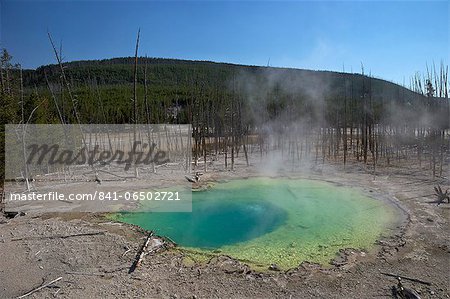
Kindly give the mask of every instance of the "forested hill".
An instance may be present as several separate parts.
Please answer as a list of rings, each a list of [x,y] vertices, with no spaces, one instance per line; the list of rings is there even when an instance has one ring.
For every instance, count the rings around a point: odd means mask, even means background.
[[[278,85],[287,80],[297,86],[327,88],[326,95],[330,90],[330,96],[338,96],[344,92],[344,80],[352,83],[354,92],[362,91],[363,78],[362,74],[356,74],[326,71],[318,71],[298,69],[240,65],[227,63],[221,63],[206,61],[192,61],[188,60],[139,57],[138,62],[139,66],[138,75],[138,83],[144,83],[144,69],[147,65],[147,79],[149,83],[159,86],[183,86],[195,84],[199,84],[208,89],[213,87],[228,88],[233,80],[249,80],[257,84],[268,85]],[[64,63],[65,71],[69,81],[74,86],[94,83],[101,85],[111,85],[132,83],[134,79],[134,56],[108,59],[75,61]],[[29,70],[25,72],[24,82],[25,86],[46,86],[45,73],[50,82],[58,82],[60,75],[59,65],[54,65],[39,66],[36,70]],[[411,91],[396,84],[384,80],[372,78],[371,83],[372,94],[375,98],[382,97],[396,99],[400,97],[411,96]],[[366,80],[366,89],[370,86]],[[273,83],[273,79],[280,81]]]
[[[391,118],[408,123],[417,121],[421,112],[440,103],[394,83],[364,75],[337,72],[239,65],[227,63],[139,57],[137,72],[137,121],[158,123],[165,122],[191,123],[196,122],[209,122],[210,118],[231,117],[236,113],[246,119],[246,125],[252,126],[256,123],[285,120],[287,113],[292,120],[308,122],[322,122],[339,125],[350,122],[359,122],[363,111],[373,121],[378,123]],[[57,109],[59,108],[64,122],[75,123],[73,108],[75,104],[83,123],[132,123],[134,90],[134,57],[126,57],[100,60],[64,62],[65,83],[58,64],[42,66],[34,70],[25,70],[23,78],[26,100],[25,115],[35,107],[39,106],[30,121],[39,123],[60,122]],[[203,120],[198,113],[204,113],[209,117]],[[38,104],[45,99],[45,105]],[[341,115],[346,115],[344,122]],[[146,114],[149,107],[150,115]]]

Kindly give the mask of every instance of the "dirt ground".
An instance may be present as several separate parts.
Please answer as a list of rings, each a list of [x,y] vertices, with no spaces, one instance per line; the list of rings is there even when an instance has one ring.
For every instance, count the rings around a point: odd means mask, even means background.
[[[31,294],[25,298],[263,298],[392,298],[391,287],[397,284],[396,279],[381,273],[390,273],[420,280],[431,284],[403,279],[404,286],[415,289],[422,298],[450,298],[450,268],[449,203],[436,206],[433,187],[439,183],[444,189],[449,188],[448,178],[431,179],[428,172],[409,167],[393,167],[377,170],[376,174],[357,163],[346,167],[329,165],[307,173],[296,174],[287,172],[283,175],[324,180],[352,186],[362,187],[368,195],[381,200],[389,200],[399,208],[399,225],[394,227],[378,240],[370,252],[362,252],[356,249],[342,249],[330,267],[304,262],[294,269],[287,271],[277,271],[255,272],[243,263],[226,256],[209,257],[205,262],[177,247],[148,254],[137,269],[129,275],[129,269],[146,238],[147,233],[138,227],[112,221],[102,214],[70,212],[60,213],[31,212],[11,219],[0,215],[0,298],[15,298],[25,294],[58,278],[58,281]],[[226,171],[212,167],[202,177],[203,184],[212,181],[261,175],[259,168],[236,165],[235,171]]]

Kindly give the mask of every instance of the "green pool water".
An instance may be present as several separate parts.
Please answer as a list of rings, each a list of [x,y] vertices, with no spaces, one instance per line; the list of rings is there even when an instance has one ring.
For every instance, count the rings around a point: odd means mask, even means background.
[[[394,221],[396,213],[393,207],[381,200],[376,200],[366,196],[356,189],[339,186],[321,181],[290,179],[253,178],[220,183],[206,191],[193,192],[192,197],[193,202],[192,213],[125,213],[118,216],[120,221],[135,224],[149,230],[155,230],[157,234],[168,236],[181,246],[202,252],[226,254],[263,267],[273,263],[285,269],[297,266],[304,260],[326,264],[335,256],[339,249],[349,247],[353,248],[368,249],[373,246],[374,242]]]

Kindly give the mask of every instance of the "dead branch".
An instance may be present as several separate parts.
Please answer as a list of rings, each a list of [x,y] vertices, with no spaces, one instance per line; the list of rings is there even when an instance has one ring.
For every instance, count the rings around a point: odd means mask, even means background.
[[[448,188],[444,193],[440,185],[438,185],[434,187],[435,193],[434,195],[437,197],[437,205],[439,205],[445,201],[447,200],[448,203],[450,203],[450,197]]]
[[[177,245],[177,243],[170,238],[171,237],[165,236],[162,238],[166,240],[166,243],[168,240],[171,244],[172,242],[173,247],[176,247]]]
[[[97,273],[81,272],[66,272],[66,274],[74,275],[78,275],[93,276],[102,276],[102,277],[106,275],[106,273]]]
[[[58,277],[60,278],[55,279],[50,282],[39,287],[34,289],[27,293],[16,298],[18,299],[26,297],[42,289],[47,287],[56,282],[62,279],[62,277]]]
[[[129,247],[122,255],[122,257],[126,255],[130,250],[131,252],[131,250]]]

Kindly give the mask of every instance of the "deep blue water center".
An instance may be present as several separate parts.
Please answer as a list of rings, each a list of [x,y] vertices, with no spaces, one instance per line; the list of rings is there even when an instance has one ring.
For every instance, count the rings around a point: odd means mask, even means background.
[[[136,224],[144,228],[154,230],[158,234],[164,234],[183,246],[212,249],[231,244],[247,241],[265,234],[274,230],[285,222],[287,215],[286,211],[267,201],[261,200],[254,194],[254,198],[248,194],[244,198],[240,198],[239,193],[232,192],[235,190],[229,190],[218,193],[207,191],[195,193],[192,209],[192,213],[126,213],[127,222]]]

